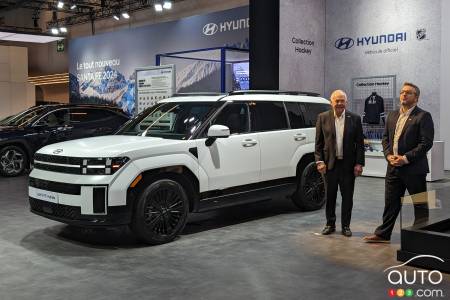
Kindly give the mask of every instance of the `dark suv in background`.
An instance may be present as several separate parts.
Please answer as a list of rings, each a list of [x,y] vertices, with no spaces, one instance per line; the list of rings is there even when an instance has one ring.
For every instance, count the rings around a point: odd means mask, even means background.
[[[123,124],[130,118],[118,108],[114,107],[95,105],[64,105],[45,105],[32,107],[16,115],[8,117],[0,121],[0,175],[7,176],[16,176],[21,174],[29,166],[31,159],[36,151],[40,148],[46,145],[58,142],[80,138],[112,134]]]

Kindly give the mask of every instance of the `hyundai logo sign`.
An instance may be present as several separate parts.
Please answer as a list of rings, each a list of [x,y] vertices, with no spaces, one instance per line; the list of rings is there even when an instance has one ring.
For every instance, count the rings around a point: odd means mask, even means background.
[[[217,24],[213,23],[207,23],[203,28],[203,34],[206,35],[213,35],[217,32],[219,28]]]
[[[57,149],[53,151],[53,154],[59,154],[63,152],[63,149]]]
[[[335,48],[339,49],[340,50],[346,50],[350,48],[354,45],[354,40],[351,38],[347,37],[344,37],[337,39],[335,43]]]

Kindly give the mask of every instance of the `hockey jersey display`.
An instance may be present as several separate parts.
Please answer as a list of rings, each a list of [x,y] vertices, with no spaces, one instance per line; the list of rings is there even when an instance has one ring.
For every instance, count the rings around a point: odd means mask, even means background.
[[[380,120],[385,121],[384,103],[384,99],[375,92],[373,92],[365,101],[363,117],[363,123],[370,124],[380,124]]]

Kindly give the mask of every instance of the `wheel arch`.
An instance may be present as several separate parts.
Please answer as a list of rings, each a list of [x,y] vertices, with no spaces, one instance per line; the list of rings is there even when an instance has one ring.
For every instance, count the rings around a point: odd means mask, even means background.
[[[132,196],[131,197],[135,200],[138,195],[150,184],[155,181],[159,179],[171,179],[177,182],[182,185],[185,190],[187,194],[189,202],[189,211],[191,212],[196,210],[199,196],[199,180],[195,175],[187,166],[183,165],[175,165],[169,166],[156,168],[143,171],[140,175],[143,178],[133,188],[129,187],[128,190],[128,197]],[[132,201],[134,202],[133,207],[136,201]]]

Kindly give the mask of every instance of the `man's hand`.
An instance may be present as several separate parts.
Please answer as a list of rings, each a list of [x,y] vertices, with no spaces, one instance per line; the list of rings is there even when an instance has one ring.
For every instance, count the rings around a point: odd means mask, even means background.
[[[396,156],[394,161],[390,163],[392,164],[390,165],[396,166],[394,167],[399,167],[404,165],[408,163],[408,162],[405,156],[401,156],[400,155]]]
[[[394,165],[394,164],[396,161],[398,157],[397,155],[389,155],[388,154],[387,159],[389,163],[389,164]]]
[[[361,175],[363,171],[363,166],[359,164],[356,164],[354,167],[354,173],[355,177],[357,177]]]
[[[317,164],[317,168],[318,172],[322,174],[322,175],[326,173],[326,169],[327,167],[325,163],[323,162],[318,162]]]

